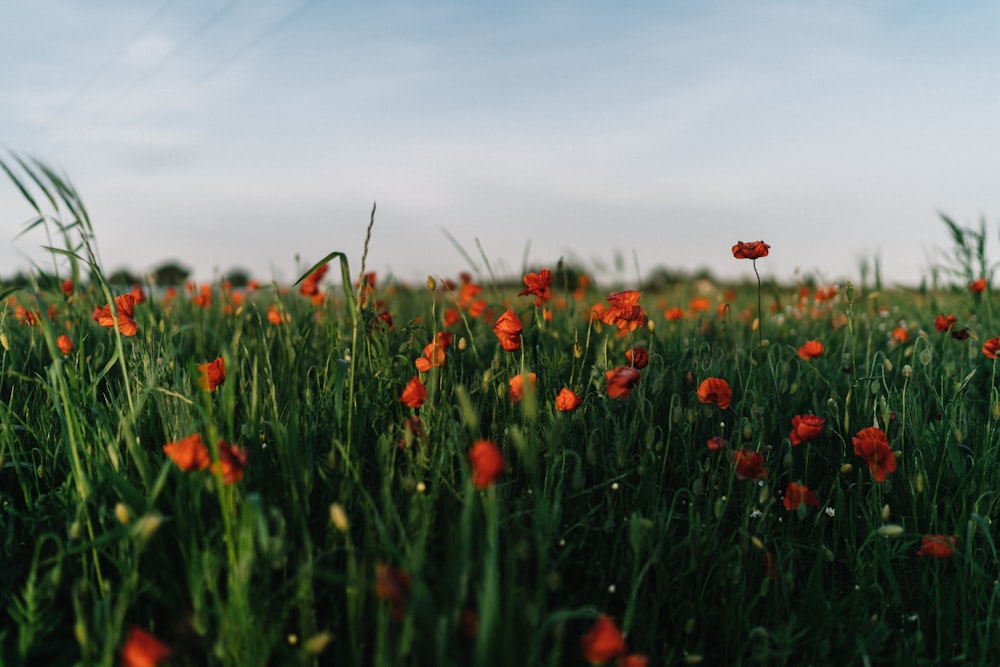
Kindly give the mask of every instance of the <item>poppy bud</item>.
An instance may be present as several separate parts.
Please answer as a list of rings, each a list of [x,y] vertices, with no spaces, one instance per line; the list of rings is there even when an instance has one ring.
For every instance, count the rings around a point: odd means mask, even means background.
[[[123,502],[118,502],[114,508],[114,513],[119,523],[126,526],[131,520],[131,516],[128,508]]]
[[[429,291],[434,291],[436,288],[436,281],[432,275],[428,275],[426,281],[426,286]]]

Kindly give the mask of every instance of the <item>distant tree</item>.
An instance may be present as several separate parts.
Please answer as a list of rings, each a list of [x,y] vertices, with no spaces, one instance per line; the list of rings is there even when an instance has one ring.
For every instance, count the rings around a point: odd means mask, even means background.
[[[171,260],[163,263],[156,267],[152,273],[154,279],[157,285],[162,286],[179,286],[184,284],[190,274],[190,270],[175,261]]]
[[[246,287],[250,279],[250,275],[248,271],[242,268],[233,268],[226,273],[224,280],[229,282],[233,288],[238,288]]]
[[[126,268],[120,268],[111,273],[107,278],[109,285],[119,287],[127,287],[129,288],[140,282],[140,278],[130,270]]]
[[[22,288],[27,287],[30,283],[28,275],[21,271],[20,271],[12,276],[0,280],[0,285],[3,289],[14,288]]]

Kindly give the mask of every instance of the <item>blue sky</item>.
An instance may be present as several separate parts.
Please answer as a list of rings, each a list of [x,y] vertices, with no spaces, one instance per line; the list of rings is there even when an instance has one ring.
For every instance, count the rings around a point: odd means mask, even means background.
[[[261,279],[293,280],[300,268],[335,250],[346,252],[357,272],[372,202],[378,206],[367,266],[410,282],[428,275],[453,276],[470,266],[449,235],[484,269],[479,247],[498,273],[554,265],[560,256],[626,282],[659,266],[691,270],[705,266],[721,277],[746,275],[752,269],[729,254],[734,242],[764,239],[772,253],[757,266],[782,281],[809,274],[828,280],[858,277],[859,261],[879,257],[886,280],[916,284],[950,241],[938,212],[973,226],[985,215],[993,254],[1000,218],[1000,40],[1000,4],[981,2],[618,2],[368,2],[264,0],[8,0],[0,37],[0,147],[49,162],[67,173],[90,208],[104,269],[149,270],[168,258],[182,261],[203,281],[239,266]],[[41,233],[12,241],[31,212],[14,188],[0,182],[0,276],[44,259]]]

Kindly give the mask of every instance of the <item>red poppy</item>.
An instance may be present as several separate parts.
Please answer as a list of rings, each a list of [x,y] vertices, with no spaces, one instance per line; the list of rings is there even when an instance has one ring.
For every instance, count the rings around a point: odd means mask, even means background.
[[[668,309],[664,311],[664,318],[669,321],[677,321],[683,319],[685,314],[681,308],[675,306]]]
[[[375,594],[378,599],[390,602],[390,615],[394,621],[402,621],[405,615],[409,592],[412,586],[412,576],[404,570],[381,563],[376,565],[375,574]]]
[[[802,503],[807,507],[819,507],[819,501],[815,492],[811,490],[806,486],[797,482],[791,482],[786,489],[783,500],[784,507],[789,511],[796,510]]]
[[[413,376],[402,392],[400,400],[410,408],[418,408],[422,406],[426,400],[427,396],[427,391],[425,387],[418,376]]]
[[[768,256],[770,246],[762,241],[744,242],[740,241],[732,247],[732,251],[734,258],[741,259],[748,259],[755,260],[755,259]]]
[[[443,322],[444,326],[447,327],[453,326],[459,323],[461,319],[460,312],[455,308],[447,308],[444,313]]]
[[[648,667],[649,663],[649,657],[642,654],[629,654],[619,658],[616,664],[616,667]]]
[[[700,401],[704,403],[714,403],[718,405],[720,409],[724,410],[728,408],[731,402],[732,394],[730,387],[727,381],[721,378],[709,377],[702,381],[697,390],[697,394]]]
[[[936,330],[940,332],[946,332],[956,324],[957,320],[956,316],[952,314],[945,315],[940,313],[935,319],[934,324]]]
[[[222,441],[218,442],[220,459],[218,464],[213,464],[211,468],[213,474],[219,472],[223,479],[223,483],[229,485],[237,482],[242,479],[248,456],[247,451],[241,447]]]
[[[736,477],[743,480],[748,479],[757,480],[761,480],[767,477],[768,473],[764,468],[764,462],[763,455],[758,452],[748,449],[742,448],[734,451],[733,459]]]
[[[172,655],[171,649],[151,634],[138,627],[132,626],[121,649],[121,667],[155,667]]]
[[[887,473],[894,472],[896,468],[896,459],[889,446],[886,434],[877,427],[866,427],[860,431],[852,439],[854,446],[854,453],[867,461],[872,475],[877,482],[884,481]]]
[[[279,326],[284,323],[284,319],[279,310],[276,304],[271,304],[267,313],[267,318],[270,323],[275,326]]]
[[[726,444],[725,439],[721,436],[715,436],[707,440],[706,444],[707,448],[712,451],[720,451],[725,448]]]
[[[972,281],[969,285],[970,290],[975,294],[979,294],[985,291],[987,284],[985,278],[979,278],[979,279]]]
[[[825,418],[809,414],[804,415],[797,415],[792,418],[792,430],[788,436],[793,446],[816,439],[822,434],[825,424]]]
[[[582,402],[582,400],[576,393],[569,389],[564,387],[560,391],[555,400],[556,409],[559,411],[572,411],[579,407]]]
[[[606,372],[606,388],[608,396],[611,398],[623,400],[628,397],[631,391],[638,383],[640,379],[640,371],[636,368],[629,366],[618,366],[613,369]]]
[[[163,446],[163,450],[172,461],[180,468],[185,471],[200,470],[207,468],[210,464],[210,455],[199,434],[195,433],[177,441],[168,443]]]
[[[133,317],[135,298],[131,293],[114,297],[114,306],[117,313],[117,325],[122,335],[132,337],[137,333],[138,327]],[[92,317],[101,327],[114,328],[116,319],[112,316],[110,304],[103,307],[96,307]]]
[[[316,296],[319,292],[319,282],[322,280],[329,268],[328,264],[324,264],[318,268],[303,281],[300,286],[300,292],[303,296],[312,297]]]
[[[65,296],[68,297],[72,295],[74,290],[74,285],[72,279],[68,278],[61,282],[61,288]]]
[[[649,358],[649,354],[647,349],[643,347],[637,347],[628,350],[625,355],[630,364],[637,369],[643,369],[648,364]]]
[[[469,449],[468,456],[472,474],[472,485],[479,489],[484,489],[490,486],[504,471],[504,463],[502,455],[498,447],[489,440],[479,440]]]
[[[67,355],[73,351],[74,346],[71,340],[68,335],[63,334],[63,335],[58,336],[56,342],[57,346],[63,354],[67,354]]]
[[[499,341],[502,348],[506,351],[517,351],[521,346],[521,335],[523,328],[521,321],[513,310],[507,309],[498,319],[494,325],[493,330]]]
[[[891,335],[893,341],[900,344],[905,343],[909,340],[910,336],[909,331],[905,328],[901,327],[897,327],[892,330]]]
[[[994,337],[985,341],[982,349],[983,353],[987,358],[996,359],[999,352],[1000,354],[1000,337]]]
[[[523,279],[526,288],[519,292],[519,296],[526,295],[536,295],[535,306],[540,308],[544,302],[550,300],[552,295],[550,290],[552,279],[552,275],[550,269],[542,269],[539,273],[527,273]]]
[[[512,403],[518,403],[522,401],[524,397],[524,385],[526,376],[533,390],[536,385],[536,375],[534,372],[525,374],[519,374],[509,379],[509,398]]]
[[[415,361],[415,365],[418,370],[425,373],[433,367],[438,368],[443,366],[446,360],[445,351],[451,344],[453,338],[451,332],[439,332],[432,343],[428,344],[423,350],[422,356]]]
[[[624,637],[611,617],[601,614],[592,627],[581,639],[583,658],[592,665],[604,664],[624,654],[626,650]]]
[[[225,363],[222,357],[217,357],[215,360],[199,365],[197,370],[201,373],[199,381],[200,387],[205,391],[214,391],[219,385],[223,384],[226,378],[226,372]]]
[[[949,559],[953,554],[957,545],[957,537],[948,535],[933,534],[928,534],[921,537],[921,546],[917,553],[918,556],[927,556],[938,559]]]
[[[33,312],[21,305],[17,305],[14,309],[14,315],[16,320],[21,324],[29,326],[33,325],[39,322],[41,318],[40,311],[35,311]]]
[[[631,331],[645,323],[645,313],[638,304],[641,293],[633,289],[610,294],[606,299],[611,305],[603,312],[602,321],[606,324],[614,324],[621,330],[627,330]]]
[[[807,340],[797,351],[799,357],[805,360],[807,360],[821,356],[825,353],[825,348],[822,342],[815,340]]]

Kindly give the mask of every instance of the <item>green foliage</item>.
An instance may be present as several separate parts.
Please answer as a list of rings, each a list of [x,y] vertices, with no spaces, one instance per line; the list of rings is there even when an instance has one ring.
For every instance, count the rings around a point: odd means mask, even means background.
[[[518,290],[438,282],[430,289],[377,284],[336,251],[314,264],[292,288],[235,289],[220,285],[172,295],[151,288],[133,310],[139,333],[128,338],[92,318],[116,296],[97,261],[86,209],[67,181],[35,161],[16,158],[4,168],[36,213],[27,226],[50,231],[63,242],[0,314],[0,536],[5,567],[0,576],[1,664],[116,664],[130,630],[141,627],[171,648],[173,664],[266,665],[538,665],[583,664],[580,640],[600,613],[613,616],[631,651],[660,664],[996,664],[1000,655],[995,583],[1000,577],[996,538],[1000,407],[995,362],[982,353],[982,342],[1000,329],[986,298],[959,289],[933,293],[865,292],[850,284],[800,291],[770,283],[762,327],[753,328],[761,305],[757,280],[707,294],[709,310],[692,312],[686,283],[640,296],[649,324],[630,331],[588,316],[608,296],[562,274],[541,304]],[[879,483],[853,445],[859,430],[873,425],[885,432],[897,466]],[[505,461],[501,477],[481,490],[473,485],[468,450],[480,438],[496,443]],[[637,385],[623,398],[609,398],[607,372],[628,364],[625,353],[640,346],[650,353]],[[211,464],[184,471],[163,449],[195,433],[203,439]],[[491,327],[507,307],[523,322],[521,349],[504,352]],[[698,387],[707,378],[726,379],[733,393],[727,408],[699,400]],[[760,453],[767,476],[742,480],[733,463],[738,449]],[[816,438],[791,445],[792,418],[809,414],[826,419]],[[955,553],[945,560],[918,554],[924,535],[955,536]],[[201,388],[199,366],[221,356],[227,377],[213,392]],[[315,271],[333,260],[341,270],[311,298],[299,291]],[[226,443],[236,443],[247,456],[241,479],[226,478]],[[816,492],[819,506],[785,507],[791,481]],[[415,375],[428,391],[422,406],[407,407],[400,396]],[[537,378],[518,403],[512,400],[511,377],[531,373]],[[555,398],[566,387],[583,399],[574,411],[558,411]],[[806,340],[822,341],[825,354],[808,360],[797,353]],[[417,370],[416,359],[434,360],[434,341],[444,346],[444,363]],[[950,331],[935,328],[937,314],[956,315]],[[685,310],[680,320],[662,317],[672,305]]]

